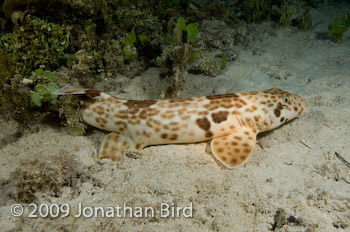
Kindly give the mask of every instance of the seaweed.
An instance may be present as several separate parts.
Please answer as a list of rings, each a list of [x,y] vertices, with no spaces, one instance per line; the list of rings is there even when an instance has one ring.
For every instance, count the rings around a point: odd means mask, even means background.
[[[176,22],[170,21],[168,25],[168,31],[170,35],[168,39],[168,45],[163,50],[161,56],[156,57],[156,62],[161,65],[162,69],[159,76],[162,78],[168,75],[173,76],[173,84],[166,92],[165,96],[174,96],[180,88],[182,88],[186,76],[188,71],[197,71],[210,76],[215,76],[219,74],[221,66],[220,61],[207,52],[202,51],[196,47],[197,38],[199,30],[195,24],[190,24],[186,25],[185,18],[179,17]]]
[[[34,113],[33,109],[44,114],[58,100],[51,93],[64,84],[71,83],[74,78],[79,78],[79,82],[86,83],[93,79],[92,84],[106,76],[110,76],[114,73],[123,73],[129,76],[134,76],[145,68],[150,61],[155,55],[161,40],[159,35],[162,30],[162,26],[159,19],[148,9],[134,9],[130,7],[131,3],[127,1],[122,2],[105,0],[99,1],[88,0],[83,2],[77,1],[52,1],[30,0],[21,1],[13,0],[6,0],[3,7],[7,17],[15,18],[13,27],[7,27],[7,31],[2,31],[0,41],[0,97],[2,101],[0,108],[3,112],[9,112],[4,115],[6,119],[14,118],[20,121]],[[71,134],[81,134],[85,131],[85,127],[81,120],[76,101],[67,99],[59,104],[61,116],[66,118],[68,127]],[[70,68],[69,76],[57,76],[48,70],[56,70],[65,66]],[[133,36],[137,38],[133,40]]]
[[[221,69],[225,69],[226,67],[227,60],[227,56],[225,55],[223,55],[221,59]]]
[[[70,27],[63,25],[52,23],[46,21],[30,15],[26,15],[23,20],[23,24],[15,26],[12,32],[4,35],[0,39],[0,48],[6,51],[7,55],[12,63],[15,64],[15,73],[22,75],[24,77],[29,76],[33,70],[40,67],[44,67],[50,69],[56,69],[65,63],[65,50],[69,47],[70,41]]]
[[[345,32],[349,29],[350,25],[350,19],[349,14],[343,14],[343,15],[337,18],[334,18],[332,24],[331,23],[328,27],[328,33],[332,34],[333,38],[339,43],[341,43],[343,40],[342,35],[343,37],[344,32]]]
[[[166,0],[165,2],[167,7],[171,7],[180,5],[181,1],[182,0]]]
[[[59,1],[55,0],[5,0],[3,7],[7,20],[0,37],[0,97],[2,101],[0,109],[20,120],[36,114],[43,114],[52,109],[58,110],[61,117],[65,118],[68,129],[71,134],[83,134],[86,126],[81,121],[81,113],[77,99],[64,97],[59,101],[51,93],[59,87],[72,82],[91,87],[95,83],[106,78],[122,74],[128,77],[133,77],[150,66],[156,64],[161,65],[161,76],[171,76],[173,82],[172,91],[175,92],[182,87],[186,76],[189,71],[204,73],[210,76],[216,76],[226,64],[226,58],[220,54],[216,56],[202,48],[198,41],[200,32],[196,23],[199,17],[195,16],[194,10],[189,7],[188,1],[173,0],[151,1],[132,0],[128,1],[103,0],[99,1],[89,0]],[[228,11],[224,11],[217,3],[213,9],[226,12],[218,17],[228,16]],[[260,5],[264,7],[265,1],[258,1]],[[190,6],[202,7],[199,3]],[[181,15],[188,18],[189,24]],[[64,75],[60,75],[61,69]]]
[[[265,17],[268,9],[268,6],[267,1],[263,0],[248,0],[247,2],[249,9],[251,13],[251,18],[253,22],[258,23],[256,22],[261,22],[262,18]]]
[[[296,8],[295,6],[287,5],[283,7],[283,11],[284,11],[281,17],[280,18],[280,23],[285,26],[289,24],[290,22],[290,18],[291,20],[292,15],[296,13]]]
[[[302,15],[296,19],[297,24],[300,30],[304,32],[309,28],[312,26],[312,20],[310,14],[309,9],[306,9]]]
[[[45,71],[42,69],[38,69],[36,70],[35,71],[35,75],[39,76],[44,76],[49,80],[51,81],[46,84],[44,83],[39,83],[35,86],[33,90],[29,91],[29,96],[32,101],[36,106],[40,107],[42,106],[42,102],[47,102],[51,104],[55,104],[57,99],[57,95],[53,95],[52,93],[60,88],[53,82],[58,80],[58,78],[54,73],[47,70]]]

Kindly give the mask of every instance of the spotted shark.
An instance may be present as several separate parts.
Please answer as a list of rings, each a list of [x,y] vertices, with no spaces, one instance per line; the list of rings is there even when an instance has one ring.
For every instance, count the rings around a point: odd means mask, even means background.
[[[272,130],[304,113],[307,107],[305,100],[299,96],[280,89],[274,88],[268,90],[208,96],[160,100],[132,100],[116,98],[98,90],[81,88],[67,85],[53,93],[59,95],[85,95],[81,108],[83,119],[89,125],[111,132],[104,139],[100,152],[99,159],[106,158],[118,161],[126,150],[140,150],[145,147],[151,145],[182,143],[191,143],[211,140],[210,145],[213,156],[226,167],[231,169],[244,163],[254,150],[257,133]]]

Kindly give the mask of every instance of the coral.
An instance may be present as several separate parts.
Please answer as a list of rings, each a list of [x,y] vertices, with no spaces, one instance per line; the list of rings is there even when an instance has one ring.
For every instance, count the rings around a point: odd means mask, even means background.
[[[10,176],[14,186],[14,195],[18,202],[35,202],[38,198],[38,194],[45,194],[54,197],[58,197],[61,193],[60,191],[61,187],[66,186],[71,187],[73,190],[77,188],[79,183],[79,178],[84,180],[85,175],[75,160],[69,155],[63,152],[61,154],[50,156],[45,160],[36,158],[32,160],[26,160],[22,162],[18,169],[12,172]]]
[[[197,22],[201,20],[208,19],[214,19],[227,22],[234,23],[237,19],[238,15],[242,16],[245,12],[241,9],[248,8],[247,1],[232,0],[230,1],[191,1],[186,10],[186,19]],[[186,2],[189,3],[189,1]],[[185,2],[187,1],[182,1]]]
[[[215,20],[210,20],[206,19],[198,23],[201,30],[201,34],[206,36],[201,36],[201,39],[197,43],[198,47],[202,50],[210,53],[215,57],[221,58],[226,55],[227,61],[231,61],[235,60],[238,55],[238,44],[245,46],[249,45],[249,38],[247,35],[247,26],[237,27],[233,28],[232,26],[228,24],[223,21]]]
[[[60,117],[65,118],[67,123],[66,122],[66,127],[68,131],[69,134],[74,135],[81,135],[85,133],[86,128],[86,124],[82,122],[82,114],[80,108],[80,101],[78,97],[76,96],[62,96],[59,100],[60,107],[59,109],[59,113]]]
[[[207,75],[210,76],[214,77],[220,74],[220,69],[222,68],[221,64],[221,60],[216,58],[210,54],[206,52],[203,51],[198,53],[195,52],[193,53],[194,57],[190,65],[189,70],[197,71],[202,72]]]
[[[92,65],[94,65],[94,63],[93,56],[89,55],[87,51],[85,49],[81,49],[74,54],[74,57],[77,62],[78,63],[73,64],[72,62],[71,66],[74,67],[72,68],[78,70],[84,73],[89,71]]]
[[[183,84],[187,75],[187,72],[192,59],[193,59],[193,55],[194,51],[192,47],[187,43],[185,43],[181,45],[183,46],[175,46],[172,54],[174,59],[175,60],[173,69],[174,75],[174,80],[172,88],[173,88],[174,93],[183,86]]]
[[[6,82],[15,74],[14,70],[14,66],[12,62],[10,61],[8,56],[7,56],[5,51],[4,50],[0,50],[0,80],[4,82]]]
[[[15,119],[19,121],[26,122],[29,117],[28,113],[31,105],[30,99],[28,97],[28,93],[30,89],[28,86],[23,84],[23,79],[21,75],[17,74],[11,78],[11,82],[9,84],[0,80],[1,85],[0,92],[0,111],[3,112],[1,116],[5,119]]]
[[[133,9],[129,7],[127,8],[120,8],[114,13],[115,15],[116,22],[120,23],[119,28],[119,30],[124,31],[130,31],[133,29],[136,34],[142,34],[144,33],[150,35],[154,34],[150,31],[159,32],[162,27],[162,26],[157,16],[153,15],[152,11],[147,9],[142,10],[140,9]],[[152,38],[155,36],[149,36]]]
[[[130,7],[131,3],[121,2],[117,4],[113,1],[97,1],[101,3],[96,5],[94,11],[96,14],[85,20],[83,29],[77,25],[72,29],[72,37],[75,38],[70,46],[79,48],[78,52],[83,49],[90,60],[84,72],[96,74],[102,77],[106,75],[109,76],[113,73],[121,73],[127,76],[132,77],[138,74],[145,69],[147,64],[154,58],[160,49],[159,47],[162,40],[161,34],[163,28],[160,19],[151,12],[148,5],[143,9],[134,8]],[[96,13],[100,12],[103,16]],[[135,5],[142,4],[142,2]]]

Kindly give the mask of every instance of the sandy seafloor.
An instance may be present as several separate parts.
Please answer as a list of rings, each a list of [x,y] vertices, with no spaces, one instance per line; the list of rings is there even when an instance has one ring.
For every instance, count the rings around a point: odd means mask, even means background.
[[[0,179],[8,185],[1,187],[0,224],[1,231],[239,231],[271,231],[274,227],[275,231],[350,231],[350,168],[334,155],[335,151],[350,162],[350,36],[348,31],[344,36],[344,42],[340,44],[334,43],[324,34],[331,19],[342,14],[345,7],[340,7],[330,10],[326,6],[311,10],[314,27],[304,33],[294,28],[272,28],[270,23],[256,25],[260,34],[250,48],[241,49],[239,57],[215,78],[189,74],[183,90],[179,92],[179,97],[208,95],[267,89],[277,87],[302,96],[308,102],[308,112],[299,118],[277,129],[258,137],[258,141],[253,154],[245,164],[230,171],[220,166],[206,150],[207,143],[152,146],[142,150],[139,157],[124,156],[121,162],[97,161],[99,147],[106,133],[91,128],[86,136],[69,136],[63,128],[44,123],[36,133],[25,135],[1,148],[0,165]],[[34,159],[45,161],[64,153],[78,162],[77,167],[87,177],[73,187],[63,186],[58,197],[36,193],[37,203],[69,203],[71,211],[69,216],[64,218],[29,218],[28,204],[21,203],[27,209],[21,217],[10,216],[10,208],[16,202],[7,196],[5,187],[11,185],[10,173],[21,167],[21,163]],[[124,202],[131,207],[151,206],[159,209],[160,203],[173,203],[178,206],[188,206],[193,202],[193,214],[191,218],[160,218],[158,214],[152,218],[139,218],[75,217],[80,202],[85,206],[123,206]],[[133,79],[121,78],[100,83],[96,87],[118,97],[137,99],[157,99],[168,82],[158,79],[158,69],[151,69]],[[17,132],[14,124],[1,122],[1,135],[3,140]]]

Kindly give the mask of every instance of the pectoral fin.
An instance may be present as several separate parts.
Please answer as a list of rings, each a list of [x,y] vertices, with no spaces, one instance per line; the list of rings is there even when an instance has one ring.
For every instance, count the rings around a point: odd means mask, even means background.
[[[254,149],[256,141],[256,137],[257,133],[256,133],[250,128],[241,128],[226,136],[219,137],[215,138],[211,141],[211,148],[212,152],[216,159],[220,161],[224,166],[231,169],[243,163],[252,153]]]
[[[126,150],[138,150],[142,149],[145,145],[141,142],[135,142],[134,140],[127,136],[112,132],[106,136],[101,147],[99,159],[107,158],[112,160],[117,161],[121,159],[121,157]]]

